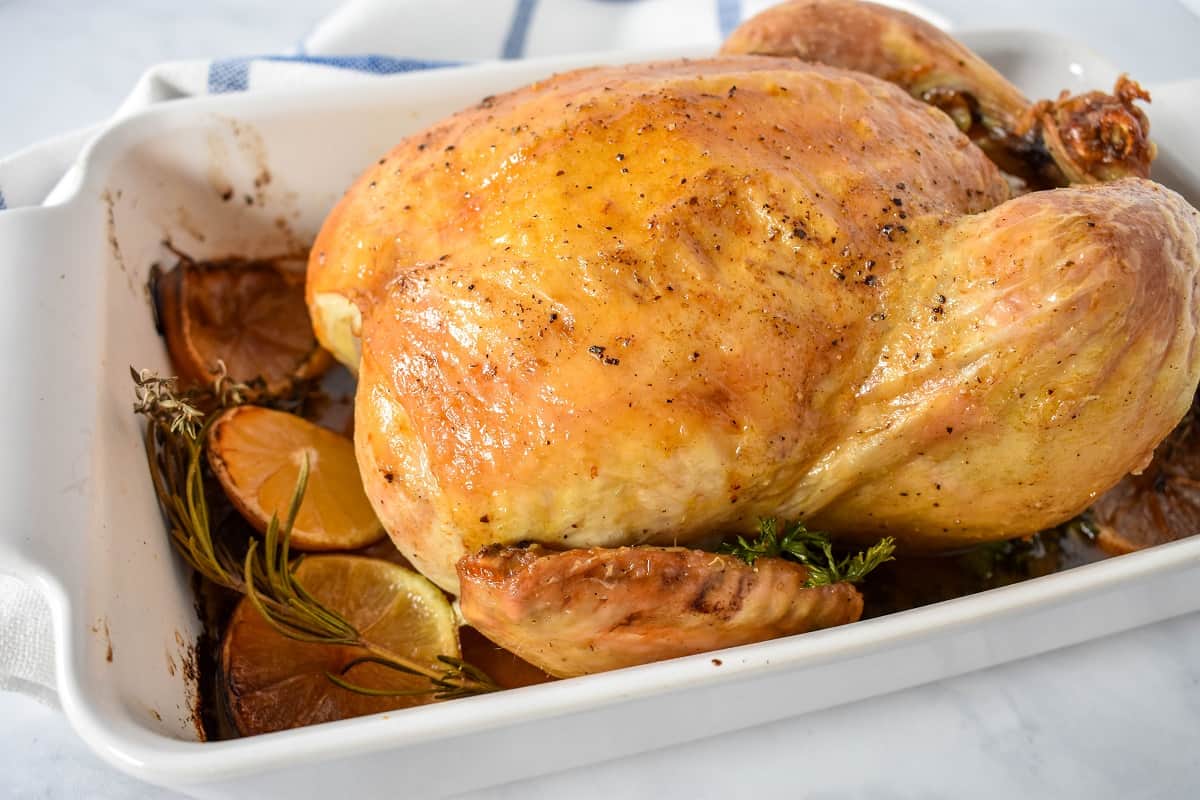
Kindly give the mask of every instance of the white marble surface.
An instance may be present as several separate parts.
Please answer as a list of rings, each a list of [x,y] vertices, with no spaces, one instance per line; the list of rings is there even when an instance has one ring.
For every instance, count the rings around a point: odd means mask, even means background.
[[[739,733],[507,786],[471,796],[512,798],[811,797],[817,798],[1106,797],[1179,798],[1200,795],[1200,614],[1190,616],[1014,664]],[[0,155],[52,134],[92,122],[110,113],[145,67],[161,60],[287,51],[336,1],[138,0],[0,0],[0,109]],[[1151,81],[1200,75],[1200,20],[1169,0],[1146,2],[1131,19],[1127,7],[1097,1],[976,3],[965,0],[925,0],[927,4],[959,23],[1010,27],[1034,25],[1088,41],[1112,61]],[[0,797],[121,798],[175,796],[122,775],[90,753],[57,712],[18,695],[0,694]]]
[[[0,157],[42,139],[104,119],[112,113],[147,67],[159,62],[195,58],[217,58],[289,51],[325,16],[339,4],[336,0],[106,0],[0,0],[0,105],[4,110],[0,133]]]

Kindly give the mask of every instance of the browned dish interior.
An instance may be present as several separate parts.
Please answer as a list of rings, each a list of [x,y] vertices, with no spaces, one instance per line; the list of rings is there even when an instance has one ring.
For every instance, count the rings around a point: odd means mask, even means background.
[[[1097,529],[1097,543],[1109,554],[1118,555],[1173,541],[1200,533],[1200,408],[1195,401],[1191,410],[1177,428],[1157,449],[1150,465],[1139,474],[1127,476],[1114,488],[1101,497],[1091,509],[1090,515]]]

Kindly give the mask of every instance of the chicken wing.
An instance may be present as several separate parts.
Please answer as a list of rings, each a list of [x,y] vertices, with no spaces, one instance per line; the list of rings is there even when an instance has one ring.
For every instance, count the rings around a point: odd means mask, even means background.
[[[559,678],[641,664],[801,633],[856,621],[862,613],[863,597],[850,583],[805,588],[809,573],[805,566],[775,558],[758,559],[753,567],[732,556],[675,547],[635,547],[582,549],[554,552],[537,546],[526,548],[491,547],[458,563],[463,615],[477,628],[498,644]]]
[[[1149,138],[1149,120],[1134,101],[1151,99],[1137,83],[1122,75],[1111,94],[1093,91],[1072,97],[1064,91],[1058,99],[1032,103],[996,70],[949,35],[908,12],[860,0],[791,0],[763,11],[737,28],[721,48],[723,54],[755,54],[793,57],[874,75],[899,85],[915,97],[943,109],[971,139],[1005,169],[1036,188],[1148,176],[1156,148]]]

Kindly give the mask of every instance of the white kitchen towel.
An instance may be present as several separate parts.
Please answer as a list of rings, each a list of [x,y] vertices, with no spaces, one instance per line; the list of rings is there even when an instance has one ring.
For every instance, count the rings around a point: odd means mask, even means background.
[[[50,633],[49,610],[44,599],[32,588],[16,578],[0,575],[0,690],[19,691],[51,704],[56,701],[54,681],[54,648]]]
[[[331,85],[391,74],[467,62],[618,50],[642,50],[689,46],[716,46],[742,20],[779,0],[436,0],[350,0],[314,29],[294,53],[207,61],[182,61],[157,65],[146,72],[114,115],[114,119],[153,104],[197,95],[301,86]],[[53,641],[48,609],[43,599],[18,579],[0,575],[0,689],[20,690],[46,702],[55,703]],[[99,125],[45,141],[0,161],[0,210],[40,205],[62,177],[87,141],[105,126]],[[948,27],[946,20],[909,1],[883,0]]]

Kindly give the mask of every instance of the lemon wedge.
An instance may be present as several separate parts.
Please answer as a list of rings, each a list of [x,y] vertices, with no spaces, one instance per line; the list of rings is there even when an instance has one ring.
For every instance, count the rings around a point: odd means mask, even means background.
[[[252,735],[425,704],[435,700],[433,693],[404,696],[379,696],[359,694],[337,686],[328,679],[326,672],[337,674],[364,652],[361,648],[301,642],[284,637],[268,624],[248,600],[242,599],[226,628],[220,659],[226,699],[232,721],[242,735]],[[367,642],[414,661],[438,666],[437,656],[461,657],[455,617],[447,598],[434,584],[412,570],[378,559],[341,554],[307,556],[296,569],[294,579],[319,601],[354,625]],[[343,676],[350,683],[376,690],[407,691],[429,688],[429,680],[370,663],[353,665]]]

